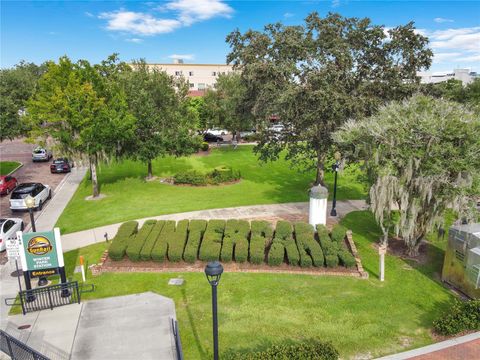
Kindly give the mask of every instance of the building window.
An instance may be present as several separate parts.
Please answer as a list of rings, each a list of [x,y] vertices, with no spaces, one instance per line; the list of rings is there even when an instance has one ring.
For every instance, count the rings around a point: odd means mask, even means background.
[[[195,87],[194,86],[194,83],[190,83],[189,86],[191,88]]]
[[[175,75],[177,76],[181,76],[182,75],[182,71],[175,71]]]
[[[189,76],[194,76],[194,72],[192,71],[190,71],[189,74]]]
[[[212,76],[216,76],[217,74],[218,73],[214,71],[213,73],[212,71]]]
[[[205,83],[198,83],[198,90],[204,90],[205,88]]]

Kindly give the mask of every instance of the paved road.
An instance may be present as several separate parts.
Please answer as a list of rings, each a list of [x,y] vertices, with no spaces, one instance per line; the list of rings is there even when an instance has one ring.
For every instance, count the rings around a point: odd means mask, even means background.
[[[17,161],[23,163],[23,167],[19,169],[13,174],[20,183],[25,182],[39,182],[50,185],[52,189],[56,188],[64,178],[66,174],[51,174],[49,168],[50,162],[33,163],[31,159],[31,154],[35,145],[26,143],[19,139],[12,141],[7,140],[0,143],[0,153],[2,161]],[[9,196],[2,196],[0,199],[0,216],[5,217],[11,217],[22,218],[26,225],[30,223],[28,212],[18,212],[12,213],[9,207]],[[39,217],[39,212],[35,213],[35,218]]]

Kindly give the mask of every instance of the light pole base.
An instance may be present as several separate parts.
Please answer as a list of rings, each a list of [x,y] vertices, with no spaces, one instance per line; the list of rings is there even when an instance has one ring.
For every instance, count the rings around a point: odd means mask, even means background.
[[[48,283],[48,281],[46,277],[40,277],[38,281],[38,286],[46,286]]]
[[[334,209],[333,207],[330,213],[330,216],[335,216],[333,217],[337,216],[337,213],[335,207]]]

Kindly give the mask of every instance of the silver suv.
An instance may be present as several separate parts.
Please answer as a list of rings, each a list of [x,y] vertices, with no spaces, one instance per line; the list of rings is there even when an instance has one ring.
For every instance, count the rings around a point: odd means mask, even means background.
[[[39,147],[38,147],[34,149],[32,153],[32,160],[33,162],[40,161],[49,161],[52,157],[52,152],[43,148]]]

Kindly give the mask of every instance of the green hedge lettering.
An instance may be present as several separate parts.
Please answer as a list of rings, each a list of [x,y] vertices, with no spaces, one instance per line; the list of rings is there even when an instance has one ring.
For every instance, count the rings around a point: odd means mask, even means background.
[[[250,262],[254,264],[262,264],[265,259],[265,251],[271,243],[273,234],[273,230],[269,222],[265,221],[260,221],[256,220],[251,222],[250,249]]]
[[[224,235],[221,252],[221,261],[228,262],[234,260],[241,263],[248,260],[249,243],[248,238],[250,231],[250,225],[248,221],[242,220],[231,219],[226,222]]]
[[[187,243],[184,252],[183,257],[186,262],[192,263],[196,261],[201,243],[207,224],[207,220],[190,220],[189,231]]]
[[[292,235],[292,226],[290,222],[286,221],[278,221],[276,226],[275,235],[268,256],[268,264],[274,266],[279,265],[283,262],[285,253],[286,251],[287,259],[289,264],[294,266],[299,265],[300,256],[294,239]]]
[[[109,256],[113,261],[118,261],[123,259],[130,239],[135,236],[138,230],[138,222],[134,221],[130,221],[122,224],[119,228],[116,235],[112,240],[112,242],[109,248]]]
[[[225,227],[225,220],[209,220],[201,245],[199,253],[199,259],[203,261],[212,261],[219,260],[220,253],[222,245],[223,235]]]
[[[140,259],[144,261],[148,261],[151,260],[151,253],[154,246],[161,232],[164,225],[165,225],[165,220],[161,220],[157,221],[157,222],[148,236],[141,251],[140,252]]]

